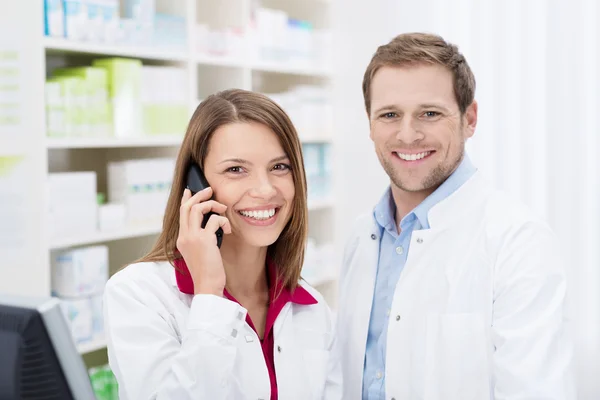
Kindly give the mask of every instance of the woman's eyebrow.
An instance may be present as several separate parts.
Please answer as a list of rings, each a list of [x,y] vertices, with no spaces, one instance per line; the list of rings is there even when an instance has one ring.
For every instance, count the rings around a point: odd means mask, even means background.
[[[245,165],[251,165],[253,164],[249,161],[241,158],[229,158],[220,162],[219,164],[230,162]],[[275,158],[270,161],[272,163],[285,160],[289,158],[288,157],[287,155],[283,155]]]

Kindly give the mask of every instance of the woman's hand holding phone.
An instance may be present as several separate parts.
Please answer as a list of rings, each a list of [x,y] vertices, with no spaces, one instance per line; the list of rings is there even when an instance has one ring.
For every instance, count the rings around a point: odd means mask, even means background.
[[[214,294],[222,297],[225,286],[226,277],[221,254],[217,244],[216,231],[221,227],[226,235],[231,233],[231,227],[227,218],[221,215],[211,215],[205,227],[202,229],[202,222],[205,214],[211,211],[222,215],[226,210],[226,206],[211,199],[213,189],[209,187],[192,196],[189,189],[185,189],[181,202],[179,230],[177,241],[177,248],[183,257],[193,279],[195,294]]]

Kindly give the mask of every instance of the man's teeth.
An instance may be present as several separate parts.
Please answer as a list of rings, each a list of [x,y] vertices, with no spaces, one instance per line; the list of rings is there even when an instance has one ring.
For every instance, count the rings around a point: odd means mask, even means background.
[[[427,151],[429,152],[425,152],[416,154],[405,154],[398,152],[396,152],[399,158],[400,158],[406,161],[414,161],[419,160],[431,154],[431,151]]]
[[[263,220],[268,219],[274,216],[275,212],[275,209],[268,209],[270,210],[249,211],[240,211],[240,214],[247,217],[252,218],[259,220]]]

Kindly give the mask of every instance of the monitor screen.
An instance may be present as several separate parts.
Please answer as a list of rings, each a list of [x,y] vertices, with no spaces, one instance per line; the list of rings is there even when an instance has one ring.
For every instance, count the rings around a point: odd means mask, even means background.
[[[31,399],[64,400],[95,399],[95,397],[85,365],[73,341],[69,327],[60,307],[60,301],[55,298],[30,298],[0,295],[0,399],[16,399],[27,400]]]

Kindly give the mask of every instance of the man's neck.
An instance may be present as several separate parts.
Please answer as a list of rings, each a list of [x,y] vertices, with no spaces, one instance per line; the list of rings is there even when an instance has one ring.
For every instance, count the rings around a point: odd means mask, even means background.
[[[251,299],[268,292],[266,261],[267,248],[251,246],[243,244],[233,238],[226,238],[235,240],[224,240],[221,249],[221,253],[226,274],[226,289],[235,299]]]
[[[396,207],[395,218],[395,223],[399,233],[400,231],[400,223],[404,217],[417,207],[420,204],[430,195],[435,191],[436,187],[425,190],[414,192],[409,192],[401,189],[392,183],[391,186],[392,196]]]

